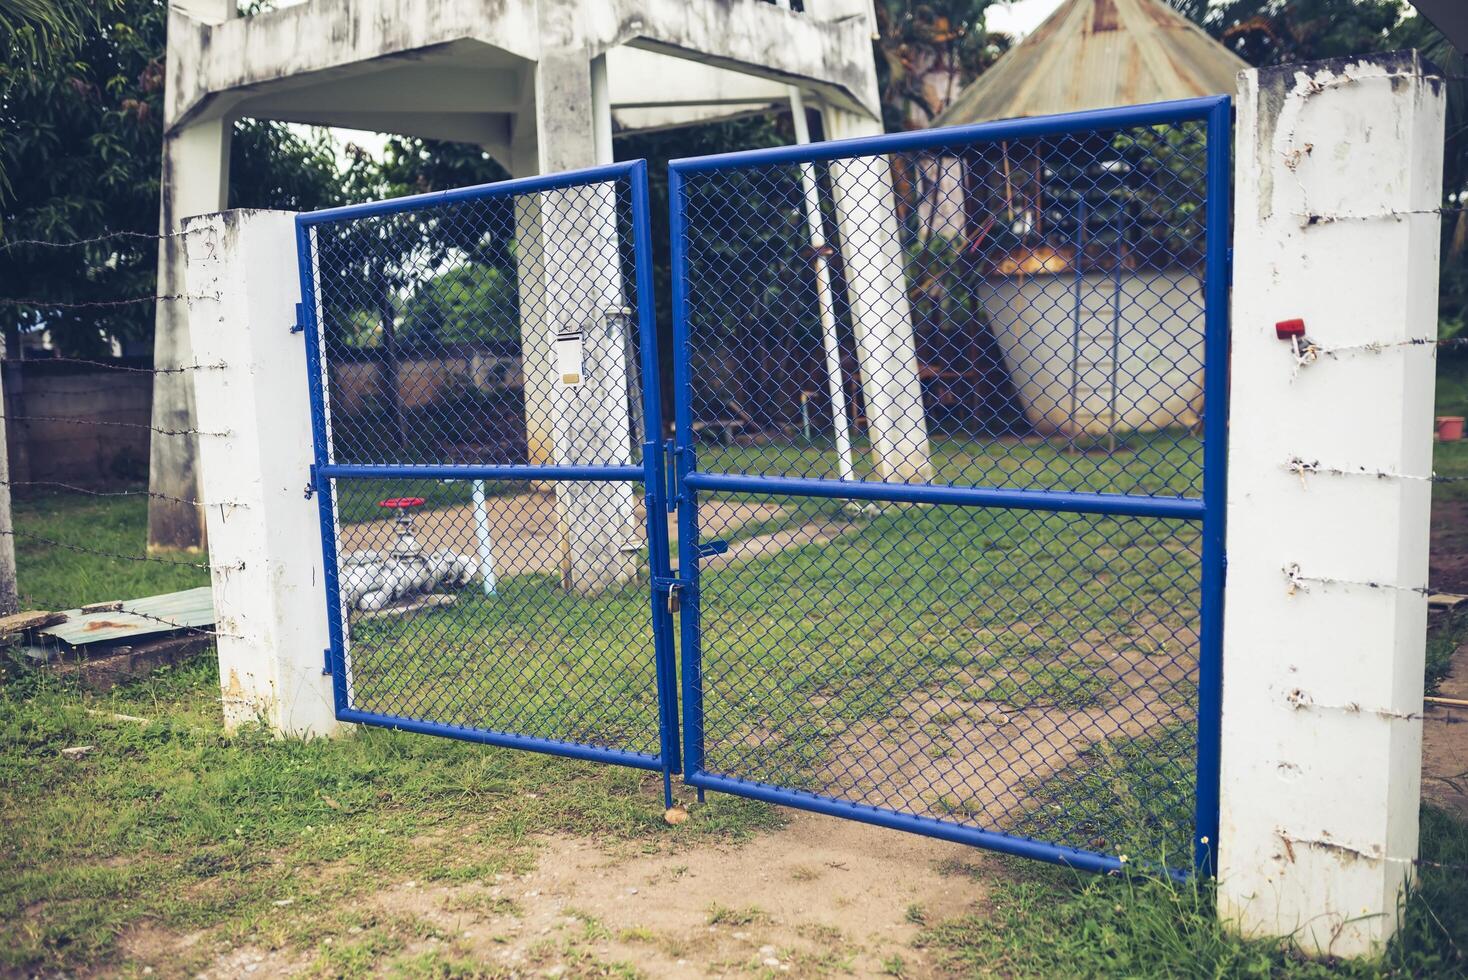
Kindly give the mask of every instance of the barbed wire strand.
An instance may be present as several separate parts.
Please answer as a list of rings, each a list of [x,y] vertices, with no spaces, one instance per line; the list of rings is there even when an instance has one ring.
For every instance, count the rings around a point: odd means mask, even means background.
[[[169,436],[202,435],[218,437],[227,437],[233,433],[227,430],[218,432],[194,428],[184,429],[170,429],[154,426],[150,424],[107,420],[86,419],[70,417],[36,416],[13,415],[0,417],[0,422],[33,422],[130,428],[135,429],[146,429],[156,433]]]
[[[109,362],[83,358],[61,356],[39,359],[32,359],[30,363],[64,363],[95,367],[129,373],[164,374],[181,373],[192,370],[213,370],[226,368],[227,364],[223,361],[207,364],[191,364],[165,368],[149,367],[140,367],[128,365],[114,364]],[[9,363],[21,363],[16,360]]]
[[[69,248],[101,243],[116,238],[123,238],[158,241],[200,233],[205,228],[197,228],[168,232],[142,232],[130,230],[110,230],[91,237],[71,240],[17,239],[0,243],[0,254],[10,250],[28,247],[51,248]]]
[[[13,488],[38,487],[52,487],[67,492],[102,498],[140,496],[194,506],[207,507],[248,508],[248,504],[238,501],[208,502],[163,494],[148,490],[137,489],[123,490],[97,490],[57,481],[24,481],[0,480],[0,486],[7,486]]]
[[[182,561],[151,556],[127,555],[83,547],[30,532],[11,529],[0,529],[0,535],[10,536],[16,539],[27,539],[51,546],[58,547],[78,553],[89,554],[111,559],[139,562],[147,562],[184,567],[191,567],[205,570],[240,571],[244,569],[244,563],[232,565],[215,565],[204,562]]]
[[[162,301],[204,299],[220,299],[220,294],[193,294],[183,293],[140,296],[108,300],[80,301],[61,301],[33,298],[0,298],[0,306],[11,307],[48,309],[77,309],[114,308]]]

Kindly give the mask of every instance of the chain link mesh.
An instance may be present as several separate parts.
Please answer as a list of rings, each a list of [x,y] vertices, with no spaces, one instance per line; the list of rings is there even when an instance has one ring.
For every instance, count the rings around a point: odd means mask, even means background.
[[[326,463],[337,467],[330,482],[346,707],[384,719],[407,719],[464,731],[509,734],[661,759],[657,670],[649,608],[645,488],[622,473],[589,480],[585,469],[640,466],[644,434],[630,177],[517,193],[494,189],[317,221],[308,228]],[[538,479],[505,479],[472,467],[536,466]]]
[[[703,772],[1106,854],[1192,864],[1199,694],[1201,531],[1194,521],[1067,512],[1070,492],[1197,500],[1202,497],[1206,124],[1182,122],[785,164],[734,161],[684,172],[687,388],[697,473],[1050,492],[1040,510],[1026,510],[751,492],[699,492],[697,522],[702,540],[726,539],[728,552],[699,562]]]

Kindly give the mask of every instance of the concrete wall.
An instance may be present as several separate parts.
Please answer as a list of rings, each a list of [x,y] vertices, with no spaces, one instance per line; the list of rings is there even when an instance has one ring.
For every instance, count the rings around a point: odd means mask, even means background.
[[[143,372],[128,372],[36,360],[5,362],[5,410],[11,479],[17,482],[48,481],[94,486],[141,482],[147,476],[150,438],[149,426],[153,375]],[[25,418],[52,419],[57,421],[17,421]]]

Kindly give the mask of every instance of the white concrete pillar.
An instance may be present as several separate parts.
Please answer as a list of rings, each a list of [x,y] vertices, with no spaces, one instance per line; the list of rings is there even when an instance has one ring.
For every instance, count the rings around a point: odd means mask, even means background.
[[[1248,936],[1293,936],[1306,950],[1347,957],[1379,952],[1392,933],[1417,849],[1424,649],[1432,419],[1444,103],[1440,79],[1426,77],[1414,52],[1242,73],[1238,102],[1226,592],[1218,914]],[[1297,317],[1318,353],[1302,366],[1275,325]]]
[[[228,168],[232,122],[215,118],[165,133],[163,142],[159,231],[166,236],[179,230],[183,217],[219,211],[227,205]],[[167,435],[155,432],[151,438],[149,488],[156,496],[149,498],[148,549],[198,551],[204,544],[204,517],[197,507],[180,501],[198,499],[197,442],[192,435]],[[157,429],[186,432],[194,428],[193,388],[185,372],[155,374],[151,424]],[[191,363],[186,317],[188,304],[178,300],[160,299],[155,306],[154,366],[166,369]],[[170,0],[169,32],[194,30],[194,22],[218,25],[238,15],[236,0]],[[163,237],[159,247],[157,295],[167,297],[187,294],[187,284],[183,274],[183,245],[177,238]]]
[[[538,297],[521,292],[522,318],[527,305],[538,314],[532,327],[543,332],[523,354],[527,390],[547,388],[552,460],[556,465],[629,464],[633,461],[627,391],[628,367],[616,315],[626,304],[621,281],[615,194],[610,186],[591,186],[539,193],[539,252],[544,273]],[[546,174],[598,164],[595,126],[588,124],[588,109],[593,106],[592,60],[569,27],[567,3],[546,3],[541,10],[544,49],[536,71],[536,137],[540,168]],[[558,482],[555,487],[564,587],[590,595],[636,577],[640,550],[628,547],[628,529],[636,522],[634,488],[630,483]],[[583,380],[575,385],[565,384],[552,356],[555,336],[579,332],[584,354]],[[549,381],[530,381],[535,373],[543,373]]]
[[[830,171],[869,436],[878,476],[889,482],[920,482],[932,479],[931,457],[916,354],[915,333],[906,289],[905,260],[891,176],[885,157],[864,157],[853,160],[832,162]],[[869,117],[826,106],[822,108],[827,139],[839,139],[882,134],[881,122]]]
[[[258,720],[279,733],[302,736],[332,734],[342,726],[335,720],[331,677],[323,675],[324,653],[329,644],[318,501],[304,495],[313,454],[304,338],[290,330],[300,296],[293,213],[272,211],[228,211],[185,221],[187,275],[202,297],[192,301],[188,325],[194,351],[203,361],[223,366],[190,373],[199,422],[204,501],[207,516],[224,715],[227,728]]]

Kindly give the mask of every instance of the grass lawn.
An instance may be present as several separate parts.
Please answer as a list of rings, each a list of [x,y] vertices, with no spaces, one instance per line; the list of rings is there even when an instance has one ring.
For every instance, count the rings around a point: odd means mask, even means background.
[[[1017,831],[1103,850],[1184,848],[1193,697],[1190,648],[1196,538],[1189,526],[1137,519],[902,507],[853,515],[827,502],[790,499],[784,516],[738,529],[737,537],[795,533],[795,542],[756,559],[711,566],[704,579],[708,768],[864,798],[876,789],[901,796],[875,801],[979,823],[1003,813]],[[6,674],[0,709],[0,971],[138,971],[137,944],[152,933],[198,935],[176,972],[190,974],[237,944],[308,951],[308,975],[499,976],[443,936],[443,957],[411,952],[431,924],[366,911],[371,894],[404,880],[476,884],[531,867],[547,831],[650,850],[736,846],[779,825],[775,809],[715,794],[679,828],[665,826],[657,775],[367,728],[341,740],[302,742],[221,732],[215,667],[209,658],[98,696],[15,667]],[[656,745],[645,652],[631,631],[646,618],[645,585],[570,602],[544,602],[557,587],[544,575],[507,578],[498,597],[467,596],[448,612],[357,625],[353,665],[363,706],[461,714],[448,719],[648,750]],[[920,944],[956,974],[1217,976],[1460,975],[1468,966],[1468,875],[1425,866],[1402,933],[1383,964],[1329,965],[1306,961],[1274,944],[1240,942],[1216,926],[1209,886],[1095,878],[1013,860],[985,866],[990,899],[972,913],[925,923]],[[917,757],[893,760],[890,745],[909,745],[933,771],[980,749],[980,708],[1092,726],[1143,687],[1157,719],[1054,772],[1031,763],[1010,791],[1032,802],[1016,809],[968,784],[905,779]],[[34,605],[58,607],[203,584],[207,573],[188,567],[92,558],[21,539],[21,588]],[[17,528],[67,543],[140,556],[145,514],[141,501],[46,498],[17,506]],[[1102,489],[1114,481],[1106,460],[943,444],[939,470],[958,479],[976,470]],[[1424,814],[1423,856],[1444,863],[1468,863],[1468,825],[1431,809]],[[1196,478],[1182,459],[1147,445],[1154,457],[1137,489],[1176,490]],[[636,966],[579,956],[573,975],[635,975]],[[97,747],[80,761],[59,755],[76,744]],[[1439,468],[1468,463],[1441,446]],[[980,783],[1007,778],[992,767]]]

